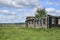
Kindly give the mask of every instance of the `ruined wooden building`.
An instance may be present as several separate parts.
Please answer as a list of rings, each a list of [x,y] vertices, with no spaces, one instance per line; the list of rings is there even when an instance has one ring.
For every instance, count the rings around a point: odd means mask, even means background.
[[[47,28],[51,28],[53,26],[59,26],[59,22],[60,22],[58,19],[60,19],[60,16],[52,15],[46,15],[48,16],[41,18],[43,19],[39,19],[34,17],[27,17],[26,20],[26,27],[35,27],[42,28],[40,27]]]

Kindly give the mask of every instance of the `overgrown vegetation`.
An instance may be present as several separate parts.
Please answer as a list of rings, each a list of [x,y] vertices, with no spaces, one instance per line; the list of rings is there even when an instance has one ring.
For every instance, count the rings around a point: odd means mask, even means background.
[[[37,28],[25,28],[13,27],[6,27],[8,28],[4,27],[0,27],[0,40],[60,40],[60,28],[54,28],[56,27],[49,29]]]
[[[36,12],[35,17],[39,19],[41,22],[40,22],[42,26],[42,20],[44,16],[45,18],[47,13],[45,9],[46,8],[40,9],[42,8],[37,8]]]
[[[41,9],[42,8],[37,8],[35,16],[37,18],[41,18],[42,20],[42,17],[45,17],[47,12],[46,12],[45,8]]]

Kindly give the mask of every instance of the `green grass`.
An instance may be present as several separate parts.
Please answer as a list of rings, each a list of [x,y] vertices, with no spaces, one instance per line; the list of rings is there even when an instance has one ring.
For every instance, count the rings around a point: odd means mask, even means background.
[[[0,40],[60,40],[60,28],[53,28],[49,29],[37,28],[25,28],[13,27],[5,27],[7,28],[3,27],[0,27]]]

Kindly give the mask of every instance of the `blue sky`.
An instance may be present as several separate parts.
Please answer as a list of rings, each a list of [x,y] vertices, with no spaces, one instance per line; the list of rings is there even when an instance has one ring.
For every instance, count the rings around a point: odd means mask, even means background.
[[[25,18],[28,16],[34,16],[36,12],[36,9],[39,8],[44,8],[45,6],[46,11],[49,11],[47,13],[52,15],[56,14],[54,15],[59,15],[60,17],[59,13],[60,15],[60,0],[0,0],[0,23],[14,23],[25,22]]]

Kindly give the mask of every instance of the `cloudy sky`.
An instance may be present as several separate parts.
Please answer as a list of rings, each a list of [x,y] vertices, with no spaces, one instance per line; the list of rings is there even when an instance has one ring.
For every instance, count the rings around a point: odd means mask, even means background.
[[[60,0],[0,0],[0,23],[14,23],[21,22],[25,22],[25,18],[28,16],[35,16],[33,15],[37,12],[35,12],[37,8],[41,8],[45,7],[46,8],[46,12],[47,10],[49,14],[53,15],[55,13],[57,15],[59,15],[60,13]]]

